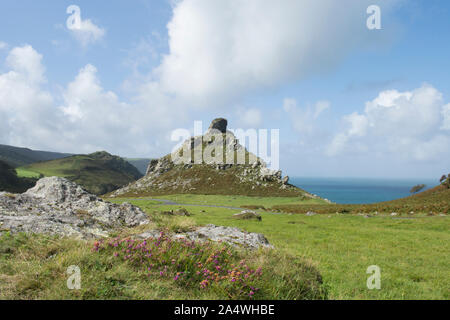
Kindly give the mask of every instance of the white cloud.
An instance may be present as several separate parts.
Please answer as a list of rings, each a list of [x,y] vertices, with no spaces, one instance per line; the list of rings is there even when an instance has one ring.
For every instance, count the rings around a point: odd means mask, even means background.
[[[26,145],[33,140],[51,141],[50,137],[54,126],[53,121],[46,116],[53,114],[53,98],[51,94],[42,89],[42,84],[45,83],[44,68],[41,62],[42,56],[38,53],[29,45],[21,47],[13,48],[9,53],[6,59],[6,63],[10,71],[0,75],[0,135],[5,139],[12,144],[21,145]]]
[[[260,110],[255,108],[249,108],[242,110],[238,110],[237,115],[239,123],[242,127],[249,128],[258,128],[262,123],[262,115]]]
[[[337,133],[325,152],[331,156],[349,152],[356,152],[360,150],[368,150],[379,155],[392,155],[419,160],[427,160],[436,158],[449,150],[450,143],[450,136],[446,135],[444,130],[447,126],[449,105],[444,106],[442,95],[438,90],[431,86],[426,84],[412,91],[400,92],[396,90],[389,90],[381,92],[375,99],[366,103],[365,111],[361,114],[356,112],[343,117],[343,121],[347,124],[347,129],[342,132]]]
[[[8,44],[4,42],[0,41],[0,50],[7,49],[8,48]]]
[[[97,76],[97,69],[91,65],[87,65],[81,69],[72,82],[62,89],[61,96],[45,91],[46,77],[41,55],[30,46],[12,48],[6,60],[9,71],[0,75],[0,135],[2,143],[33,148],[72,152],[92,152],[98,150],[105,150],[125,155],[157,155],[171,150],[169,132],[176,123],[183,123],[183,119],[189,119],[181,103],[161,93],[158,83],[147,83],[137,87],[131,102],[125,103],[113,92],[105,90]]]
[[[333,67],[351,50],[375,40],[365,27],[366,9],[372,0],[347,1],[344,7],[340,1],[331,0],[311,1],[287,0],[283,1],[249,0],[212,1],[207,0],[186,0],[174,2],[173,17],[168,25],[170,54],[166,55],[156,73],[160,78],[163,90],[177,94],[198,104],[211,107],[212,102],[226,101],[255,89],[279,85],[292,79],[302,78],[314,72],[320,72]],[[377,1],[383,8],[383,14],[387,17],[390,7],[398,1],[383,1]]]
[[[316,119],[319,117],[322,112],[330,108],[331,104],[329,101],[325,101],[326,100],[322,101],[318,101],[315,106],[315,110],[314,117]]]
[[[6,63],[8,67],[10,67],[15,76],[19,76],[23,78],[21,79],[26,82],[36,83],[40,83],[45,80],[44,75],[45,69],[42,63],[42,56],[33,49],[30,45],[25,45],[27,46],[13,48],[10,52],[6,59]]]
[[[443,121],[443,125],[442,125],[441,129],[446,130],[450,130],[450,104],[448,104],[442,108],[442,115],[444,119]]]
[[[89,19],[82,19],[80,6],[72,5],[67,8],[67,13],[71,14],[67,21],[67,28],[82,45],[85,46],[98,41],[105,35],[106,31],[102,28],[96,25]]]
[[[326,110],[330,108],[330,102],[325,100],[319,101],[313,105],[309,105],[305,107],[299,107],[297,101],[291,98],[286,98],[283,102],[283,109],[288,115],[294,129],[296,131],[302,134],[310,135],[314,133],[316,129],[316,122],[320,115]]]

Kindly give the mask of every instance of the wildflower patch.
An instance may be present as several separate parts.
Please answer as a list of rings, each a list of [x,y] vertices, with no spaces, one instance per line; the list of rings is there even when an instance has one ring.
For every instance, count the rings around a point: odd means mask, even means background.
[[[254,298],[260,290],[256,285],[263,272],[261,267],[249,266],[245,259],[241,259],[232,247],[228,245],[209,242],[198,242],[185,239],[174,240],[163,232],[157,237],[142,240],[137,240],[129,238],[115,238],[108,240],[101,240],[94,243],[93,251],[105,254],[109,254],[116,258],[128,262],[135,268],[146,275],[150,279],[157,278],[172,281],[181,286],[196,287],[200,290],[208,290],[219,291],[226,294],[230,299]]]

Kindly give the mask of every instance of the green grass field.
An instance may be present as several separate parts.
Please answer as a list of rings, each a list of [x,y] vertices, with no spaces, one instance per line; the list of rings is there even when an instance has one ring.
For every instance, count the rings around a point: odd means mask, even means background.
[[[16,168],[17,176],[23,178],[31,178],[38,179],[43,176],[43,174],[39,172],[29,169],[22,167],[20,168]]]
[[[207,195],[185,194],[170,194],[172,195],[156,196],[149,198],[121,198],[120,201],[126,199],[130,200],[137,199],[141,200],[152,199],[159,199],[170,200],[178,203],[202,205],[232,206],[239,207],[245,206],[270,208],[275,205],[293,205],[297,204],[306,205],[325,204],[326,202],[320,199],[313,199],[303,200],[303,198],[297,197],[264,197],[250,196],[228,195]]]
[[[160,198],[190,205],[167,205],[147,198],[135,199],[107,199],[116,203],[127,201],[140,207],[148,213],[152,221],[151,225],[130,229],[124,229],[114,236],[123,237],[149,229],[158,228],[175,232],[185,232],[199,225],[211,224],[238,227],[248,231],[263,233],[274,246],[275,250],[260,250],[255,252],[235,251],[225,263],[231,265],[243,260],[252,268],[262,267],[263,277],[253,280],[260,290],[255,299],[450,299],[450,222],[447,216],[429,216],[395,217],[380,214],[369,218],[359,215],[335,214],[335,205],[328,205],[330,213],[312,215],[272,212],[270,208],[276,206],[311,206],[311,200],[302,202],[292,197],[263,198],[239,196],[170,195]],[[146,268],[113,256],[113,249],[96,252],[92,250],[94,242],[42,236],[11,235],[7,233],[0,237],[0,299],[244,299],[248,297],[225,281],[214,284],[206,291],[189,281],[175,282],[171,276],[146,275]],[[262,215],[262,221],[250,220],[237,220],[232,217],[238,210],[208,205],[239,207],[265,207],[257,211]],[[82,273],[82,290],[68,290],[65,284],[67,279],[66,269],[70,265],[79,265]],[[196,268],[197,259],[183,260],[187,253],[184,249],[170,253],[173,248],[161,255],[164,260],[181,259],[183,271]],[[366,271],[372,264],[381,268],[381,289],[369,290],[365,284],[369,275]],[[160,215],[161,211],[176,209],[184,207],[192,214],[188,217]],[[203,251],[208,254],[216,249],[212,248]]]
[[[450,248],[448,244],[450,240],[450,222],[448,218],[439,216],[427,217],[399,218],[387,216],[380,216],[369,218],[363,216],[339,214],[334,213],[311,216],[284,213],[276,214],[260,211],[263,222],[233,219],[232,215],[239,211],[230,209],[195,206],[185,206],[193,216],[183,219],[199,225],[210,224],[239,227],[251,232],[263,233],[275,247],[285,253],[306,259],[316,265],[323,278],[331,299],[450,299]],[[214,199],[214,196],[183,195],[166,197],[185,203],[213,204],[217,200],[215,204],[236,206],[261,204],[270,205],[284,204],[294,200],[287,198],[265,199],[255,199],[251,197],[242,197]],[[365,272],[370,265],[376,265],[381,268],[382,286],[381,290],[369,290],[365,284],[369,275]],[[168,206],[142,200],[126,200],[140,207],[149,213],[178,208],[181,206]],[[116,198],[113,202],[122,202]]]

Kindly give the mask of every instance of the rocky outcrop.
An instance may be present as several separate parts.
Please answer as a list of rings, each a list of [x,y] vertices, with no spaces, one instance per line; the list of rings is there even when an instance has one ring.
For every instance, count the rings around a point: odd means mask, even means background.
[[[249,233],[237,228],[229,227],[217,226],[211,224],[201,227],[193,231],[185,233],[173,233],[168,236],[175,240],[180,239],[185,239],[193,241],[207,241],[224,242],[236,247],[249,249],[268,248],[273,248],[265,237],[264,235],[256,233]],[[144,239],[151,238],[155,238],[159,237],[160,233],[157,229],[138,235],[138,238]]]
[[[281,170],[271,170],[261,158],[246,150],[233,133],[227,129],[228,120],[221,118],[213,120],[209,128],[203,135],[192,137],[186,140],[179,149],[168,155],[159,159],[151,161],[148,167],[146,176],[112,193],[111,197],[146,195],[159,195],[181,193],[220,194],[235,194],[257,196],[308,196],[307,192],[289,184],[289,177],[283,177]]]
[[[217,118],[213,120],[210,125],[209,130],[214,129],[215,129],[221,132],[222,133],[226,133],[228,121],[226,119],[222,118]]]
[[[0,231],[35,233],[44,233],[81,238],[107,237],[110,231],[124,227],[135,227],[149,222],[147,215],[137,207],[127,203],[121,205],[109,203],[87,192],[76,184],[64,178],[57,177],[41,178],[35,186],[22,194],[16,194],[0,193]]]

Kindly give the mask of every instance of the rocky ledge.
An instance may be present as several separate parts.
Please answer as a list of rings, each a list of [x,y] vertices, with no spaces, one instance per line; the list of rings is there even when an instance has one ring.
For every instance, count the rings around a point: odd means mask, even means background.
[[[141,209],[128,203],[120,205],[109,203],[87,192],[76,184],[66,179],[58,177],[42,178],[37,182],[36,186],[21,194],[13,194],[0,192],[0,233],[7,231],[13,232],[42,233],[81,238],[88,238],[107,237],[111,231],[124,227],[133,227],[149,223],[148,217]]]

